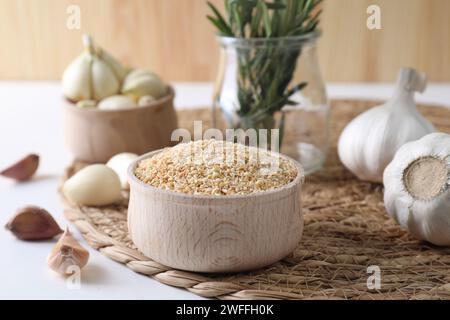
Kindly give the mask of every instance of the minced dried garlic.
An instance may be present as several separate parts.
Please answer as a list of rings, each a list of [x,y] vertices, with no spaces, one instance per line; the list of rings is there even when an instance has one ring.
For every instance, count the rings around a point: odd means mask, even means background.
[[[154,156],[139,162],[134,174],[142,181],[154,187],[188,194],[207,195],[242,195],[279,188],[293,181],[299,175],[297,168],[292,162],[268,151],[235,143],[213,140],[202,140],[180,144],[174,147],[166,149]]]

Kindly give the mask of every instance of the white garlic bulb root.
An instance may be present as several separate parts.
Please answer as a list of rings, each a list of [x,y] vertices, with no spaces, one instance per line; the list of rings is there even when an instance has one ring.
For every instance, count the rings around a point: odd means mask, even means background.
[[[64,183],[62,190],[64,195],[72,202],[79,205],[90,206],[100,206],[112,204],[120,200],[121,198],[121,183],[117,174],[108,166],[101,164],[96,164],[85,167],[76,173]]]
[[[400,148],[392,161],[387,167],[384,173],[384,184],[385,188],[384,197],[385,206],[388,214],[396,220],[402,227],[406,229],[416,238],[428,241],[436,245],[450,245],[450,135],[442,133],[432,133],[419,140],[407,143]]]
[[[133,153],[121,153],[112,157],[112,158],[105,164],[116,172],[120,179],[122,188],[125,189],[129,189],[128,176],[127,172],[128,170],[129,165],[139,156]]]
[[[121,95],[114,95],[101,100],[99,104],[98,103],[98,108],[102,110],[114,110],[127,109],[136,108],[137,106],[133,99],[127,96]]]
[[[384,169],[393,158],[395,153],[404,143],[418,139],[436,130],[431,123],[421,116],[416,107],[414,100],[414,91],[423,91],[426,85],[426,79],[424,75],[412,69],[404,68],[400,70],[397,82],[397,89],[392,98],[384,104],[366,111],[352,120],[343,131],[338,141],[338,154],[342,163],[361,180],[375,182],[382,182]]]

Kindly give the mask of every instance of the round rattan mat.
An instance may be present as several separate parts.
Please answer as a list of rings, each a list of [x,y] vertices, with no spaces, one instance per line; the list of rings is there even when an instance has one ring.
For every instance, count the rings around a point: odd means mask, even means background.
[[[438,248],[410,237],[387,216],[382,201],[382,186],[359,181],[339,163],[335,148],[337,137],[346,123],[356,115],[377,103],[375,102],[353,101],[333,101],[332,106],[332,147],[325,169],[307,178],[302,193],[305,227],[302,241],[290,256],[271,266],[257,271],[235,274],[212,275],[180,271],[160,264],[144,256],[135,248],[128,235],[126,222],[128,194],[122,204],[98,208],[92,207],[74,207],[64,201],[65,215],[81,232],[89,244],[106,256],[137,272],[172,286],[184,288],[199,296],[224,299],[419,299],[450,299],[450,248]],[[420,107],[420,111],[442,131],[450,133],[450,110],[433,107]],[[193,120],[201,120],[210,124],[210,113],[208,109],[179,111],[180,127],[191,128]],[[66,172],[65,179],[85,164],[75,162]],[[379,289],[373,277],[378,269],[381,273]]]

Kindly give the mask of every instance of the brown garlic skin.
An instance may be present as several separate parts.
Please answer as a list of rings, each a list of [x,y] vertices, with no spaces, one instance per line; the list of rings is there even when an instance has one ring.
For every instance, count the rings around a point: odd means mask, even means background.
[[[25,157],[9,167],[0,172],[2,176],[13,179],[20,182],[28,180],[34,175],[38,168],[39,164],[39,156],[35,154],[30,154]]]
[[[76,266],[81,269],[86,265],[89,259],[89,252],[81,246],[78,242],[72,235],[68,228],[66,230],[50,253],[47,259],[47,263],[50,268],[56,272],[63,275],[70,275],[74,271],[68,268],[72,266]]]
[[[46,240],[50,239],[63,232],[51,215],[45,209],[35,206],[27,206],[17,210],[13,218],[4,226],[13,233],[18,239],[29,241]]]

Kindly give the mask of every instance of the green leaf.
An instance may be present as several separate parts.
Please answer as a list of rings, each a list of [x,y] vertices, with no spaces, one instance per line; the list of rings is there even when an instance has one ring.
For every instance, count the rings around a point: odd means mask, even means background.
[[[227,34],[232,34],[231,29],[226,22],[224,18],[218,10],[212,3],[208,1],[207,4],[209,7],[213,12],[216,17],[217,23],[218,21],[221,26],[221,29],[226,31]],[[209,19],[210,21],[212,20],[210,19]]]
[[[214,24],[218,30],[222,35],[231,36],[233,35],[232,31],[229,29],[227,25],[225,25],[220,21],[208,15],[207,18],[208,20],[212,22],[213,26]]]
[[[286,6],[278,1],[274,1],[276,2],[265,2],[266,5],[269,10],[281,10],[286,8]]]
[[[251,25],[251,37],[255,37],[258,35],[259,31],[259,27],[261,22],[262,14],[263,14],[262,10],[260,6],[256,6],[255,11]]]
[[[271,30],[270,19],[267,6],[265,2],[262,0],[258,0],[258,5],[261,9],[262,11],[264,27],[267,39],[268,38],[271,36]]]

